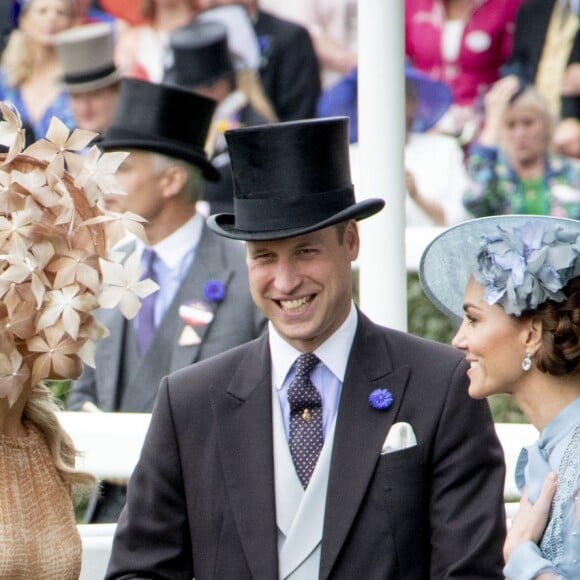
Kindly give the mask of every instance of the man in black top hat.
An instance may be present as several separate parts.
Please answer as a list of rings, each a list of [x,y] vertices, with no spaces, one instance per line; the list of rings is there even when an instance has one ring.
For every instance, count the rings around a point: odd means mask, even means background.
[[[161,378],[172,371],[255,338],[263,332],[264,320],[250,298],[243,248],[239,243],[225,240],[208,229],[202,217],[195,212],[204,179],[216,179],[218,174],[205,155],[204,146],[215,105],[213,101],[183,90],[127,78],[122,83],[119,108],[112,124],[99,145],[106,151],[127,150],[131,153],[118,170],[117,177],[127,196],[107,195],[105,201],[110,211],[134,213],[146,218],[145,228],[150,245],[146,247],[139,240],[127,243],[123,249],[131,249],[137,244],[147,276],[156,280],[161,288],[141,310],[149,315],[138,316],[134,323],[125,321],[119,311],[102,311],[102,320],[112,333],[96,347],[95,368],[86,367],[80,379],[74,383],[68,402],[72,410],[96,411],[151,412]],[[87,517],[92,522],[114,522],[124,504],[125,487],[107,484],[101,501],[91,504]]]
[[[163,78],[164,83],[181,87],[215,100],[217,104],[209,134],[207,147],[210,151],[212,163],[220,173],[220,180],[216,182],[207,182],[204,187],[203,198],[209,205],[212,213],[223,212],[231,212],[233,207],[233,185],[229,160],[224,135],[225,129],[237,126],[250,126],[268,123],[268,119],[260,114],[252,105],[251,99],[256,96],[256,92],[250,94],[238,86],[238,75],[234,63],[235,56],[230,53],[227,27],[221,23],[216,21],[195,20],[186,26],[176,30],[169,36],[169,52]],[[263,95],[258,80],[254,77],[253,88],[258,90],[258,95]]]
[[[198,0],[198,7],[203,9],[232,4],[242,5],[252,22],[258,41],[261,59],[259,71],[261,80],[267,95],[273,104],[280,122],[310,118],[315,115],[317,102],[321,92],[320,72],[318,59],[309,31],[300,24],[281,18],[261,9],[259,0]]]
[[[127,506],[118,522],[107,578],[192,578],[197,580],[354,579],[501,578],[505,517],[503,507],[504,464],[487,403],[469,399],[466,359],[456,350],[373,324],[352,302],[351,266],[360,249],[357,222],[381,210],[384,201],[372,198],[356,204],[349,171],[347,118],[334,118],[241,129],[227,133],[235,187],[234,214],[213,215],[208,226],[224,237],[245,240],[252,297],[269,319],[268,335],[163,378],[144,449],[129,485]]]

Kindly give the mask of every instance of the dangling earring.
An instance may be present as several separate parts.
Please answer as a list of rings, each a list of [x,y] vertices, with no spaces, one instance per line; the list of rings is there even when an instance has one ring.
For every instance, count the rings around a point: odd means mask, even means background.
[[[530,370],[532,365],[531,357],[531,353],[528,351],[526,351],[525,356],[522,362],[521,367],[524,372],[526,372]]]

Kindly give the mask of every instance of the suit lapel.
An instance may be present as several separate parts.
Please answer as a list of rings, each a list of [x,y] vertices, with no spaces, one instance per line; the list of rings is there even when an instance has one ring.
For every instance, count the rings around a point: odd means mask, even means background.
[[[98,319],[109,331],[109,336],[101,342],[95,356],[95,365],[99,378],[96,384],[99,384],[98,403],[101,409],[105,411],[115,411],[118,395],[117,388],[120,382],[119,377],[125,329],[125,325],[129,324],[118,309],[109,310],[104,309],[99,312]]]
[[[320,571],[320,580],[328,578],[358,511],[377,463],[384,440],[397,415],[403,396],[409,373],[409,367],[393,368],[385,342],[385,338],[367,318],[359,312],[359,324],[349,359],[339,407],[327,496]],[[388,388],[395,400],[389,409],[378,410],[371,407],[368,399],[371,392],[378,388]],[[372,359],[368,353],[373,353]]]
[[[271,368],[268,341],[266,334],[252,346],[237,370],[232,370],[233,375],[227,392],[210,387],[210,396],[218,432],[218,448],[232,509],[243,548],[251,571],[254,578],[277,578],[278,572],[275,508],[272,421]]]
[[[204,301],[204,284],[211,279],[220,281],[227,288],[232,278],[232,270],[224,262],[221,245],[211,238],[214,234],[204,225],[194,258],[175,296],[157,330],[147,355],[139,359],[130,380],[133,385],[151,382],[149,377],[157,375],[159,368],[164,368],[163,374],[169,373],[184,367],[200,359],[204,340],[213,322],[206,325],[195,327],[195,332],[199,340],[195,344],[179,345],[179,339],[185,326],[179,315],[179,307],[185,302],[191,300]],[[126,389],[131,397],[130,408],[145,410],[151,409],[157,396],[157,389],[136,388]],[[116,363],[118,373],[120,361],[121,341],[117,345],[118,350],[113,353],[110,349],[106,352]],[[214,320],[219,311],[220,303],[213,303]],[[135,244],[131,244],[125,251],[132,251]],[[116,399],[115,392],[112,400]]]
[[[173,330],[172,338],[177,346],[173,349],[173,355],[171,361],[171,370],[176,370],[199,360],[201,349],[206,335],[212,325],[213,321],[206,325],[195,327],[195,332],[199,338],[199,343],[181,346],[177,345],[180,336],[185,326],[179,315],[179,306],[189,300],[204,300],[204,285],[209,280],[218,280],[226,287],[226,291],[232,277],[232,272],[223,261],[220,251],[220,244],[212,243],[210,236],[215,235],[204,225],[202,235],[197,248],[195,257],[178,292],[165,317],[163,323]],[[219,312],[220,303],[213,303],[214,321]]]

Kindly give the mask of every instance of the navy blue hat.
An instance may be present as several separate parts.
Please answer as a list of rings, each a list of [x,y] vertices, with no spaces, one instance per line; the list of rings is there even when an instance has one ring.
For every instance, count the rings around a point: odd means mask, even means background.
[[[340,117],[297,121],[239,129],[226,132],[234,185],[234,214],[225,213],[209,216],[208,226],[217,233],[225,237],[243,240],[270,240],[288,238],[312,232],[351,219],[360,220],[375,214],[384,207],[383,199],[369,199],[356,203],[350,174],[348,136],[348,118]]]
[[[451,106],[453,99],[451,89],[445,83],[438,81],[432,79],[425,74],[406,64],[405,69],[405,77],[406,81],[411,82],[415,88],[416,92],[416,108],[414,121],[411,129],[414,132],[423,132],[427,131],[433,127]]]

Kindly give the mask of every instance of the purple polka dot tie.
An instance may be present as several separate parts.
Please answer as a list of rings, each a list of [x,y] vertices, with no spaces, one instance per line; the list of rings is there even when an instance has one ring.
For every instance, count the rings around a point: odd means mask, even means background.
[[[312,353],[307,353],[299,356],[295,362],[296,374],[288,389],[288,399],[290,407],[290,424],[289,445],[291,454],[297,474],[304,488],[307,487],[317,462],[323,443],[322,412],[322,403],[320,395],[310,379],[310,373],[320,361],[317,356]]]

